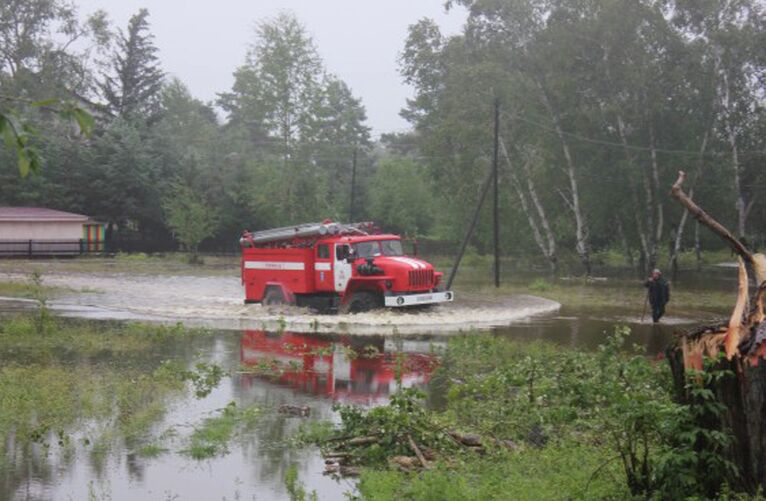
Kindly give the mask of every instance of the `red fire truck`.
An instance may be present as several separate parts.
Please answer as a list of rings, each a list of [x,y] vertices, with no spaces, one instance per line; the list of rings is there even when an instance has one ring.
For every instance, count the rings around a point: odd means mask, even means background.
[[[280,304],[292,304],[309,307],[321,311],[359,312],[382,307],[408,307],[448,302],[454,299],[454,292],[438,290],[443,274],[435,271],[432,265],[425,261],[404,255],[400,235],[383,234],[371,223],[341,224],[326,220],[320,223],[313,223],[256,232],[245,231],[240,239],[242,282],[245,288],[245,303]]]

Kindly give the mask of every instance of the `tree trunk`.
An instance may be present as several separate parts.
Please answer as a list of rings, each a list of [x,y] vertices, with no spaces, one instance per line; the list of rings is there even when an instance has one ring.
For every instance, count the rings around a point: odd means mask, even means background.
[[[725,69],[722,74],[724,89],[724,93],[722,101],[725,117],[725,127],[727,139],[731,150],[731,155],[733,171],[733,176],[736,199],[735,206],[737,213],[737,234],[740,238],[746,236],[746,225],[748,210],[746,199],[742,183],[742,174],[738,151],[737,134],[732,122],[730,104],[730,89],[728,75]]]
[[[652,202],[652,210],[656,215],[656,224],[654,228],[652,254],[652,267],[656,266],[658,259],[658,250],[659,244],[662,240],[664,221],[664,215],[663,206],[661,202],[659,194],[660,190],[659,171],[659,167],[657,159],[656,144],[654,130],[654,126],[650,123],[649,127],[650,139],[650,148],[652,179],[652,189],[653,193]]]
[[[686,388],[687,379],[699,371],[726,370],[730,375],[719,378],[711,378],[708,387],[726,408],[713,422],[698,422],[698,426],[733,435],[733,440],[725,455],[738,469],[739,475],[729,479],[732,486],[752,494],[766,489],[766,391],[766,314],[764,307],[766,300],[766,256],[752,253],[724,227],[695,204],[681,189],[685,174],[679,171],[679,176],[670,193],[699,221],[725,240],[740,257],[739,287],[736,305],[728,323],[695,329],[678,337],[675,345],[668,349],[667,357],[671,367],[677,398],[684,403],[692,402]],[[753,308],[745,315],[748,304],[748,275],[745,262],[751,264],[758,289],[753,302]],[[703,360],[706,356],[716,361],[712,367],[704,367]],[[726,358],[717,356],[725,350]]]
[[[628,265],[632,270],[635,266],[635,261],[634,263],[633,253],[626,236],[623,226],[622,221],[620,217],[616,217],[616,227],[620,241],[623,247]]]
[[[581,207],[580,203],[578,185],[576,174],[576,168],[570,150],[569,145],[563,132],[558,114],[552,104],[544,85],[538,79],[536,82],[541,94],[542,101],[550,115],[557,135],[561,144],[566,163],[566,171],[569,182],[569,187],[571,194],[571,200],[568,201],[568,205],[572,212],[575,218],[576,228],[576,250],[582,262],[588,276],[591,276],[591,268],[588,230],[587,221]]]
[[[678,258],[681,248],[685,227],[689,213],[688,209],[684,208],[678,227],[669,260],[669,266],[675,275],[678,268]],[[697,171],[689,191],[689,199],[693,201],[694,195],[694,189],[702,174],[704,166],[704,157],[708,141],[710,129],[705,131],[699,151]],[[694,243],[698,243],[698,229],[696,229],[695,237],[697,237]]]
[[[701,245],[700,240],[699,228],[700,230],[700,225],[699,221],[695,221],[695,245],[694,243],[696,262],[696,269],[698,272],[702,270]]]
[[[643,206],[644,220],[640,215],[641,202],[635,186],[629,181],[631,193],[635,208],[634,216],[636,223],[636,227],[641,245],[641,266],[646,273],[656,265],[656,251],[653,198],[654,199],[650,180],[646,173],[641,170],[641,175],[645,198]],[[621,115],[616,113],[617,128],[629,171],[638,171],[631,155],[628,143],[625,123]]]
[[[523,210],[526,216],[533,234],[533,237],[541,252],[548,262],[552,273],[557,273],[557,262],[555,238],[549,224],[545,210],[539,200],[531,173],[527,164],[522,160],[526,181],[527,189],[535,207],[537,214],[537,219],[530,209],[528,200],[524,192],[522,184],[517,174],[514,169],[504,142],[501,138],[500,140],[500,146],[511,175],[511,182],[516,192]],[[543,237],[543,231],[545,235],[545,240]],[[537,220],[540,220],[539,226]],[[541,232],[540,227],[544,230]]]

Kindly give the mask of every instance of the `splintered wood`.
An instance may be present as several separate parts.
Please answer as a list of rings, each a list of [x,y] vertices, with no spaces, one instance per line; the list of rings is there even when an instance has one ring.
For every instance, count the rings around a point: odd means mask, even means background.
[[[697,425],[703,428],[724,432],[734,438],[724,452],[725,456],[737,468],[737,474],[726,479],[734,488],[753,494],[766,491],[766,321],[766,255],[753,253],[724,227],[693,202],[683,191],[684,172],[679,172],[679,177],[670,192],[697,220],[725,240],[739,256],[737,297],[729,322],[694,329],[679,336],[675,345],[666,352],[673,376],[677,400],[687,404],[694,404],[695,398],[688,385],[689,377],[711,390],[724,409],[720,414],[697,416]],[[718,371],[726,376],[706,379],[700,376],[702,371]],[[752,302],[749,297],[749,266],[756,286]],[[707,357],[711,364],[708,368],[703,363]],[[718,358],[721,352],[725,352],[726,357]]]
[[[766,255],[752,253],[724,227],[693,202],[683,191],[684,172],[680,170],[678,179],[671,189],[671,194],[698,220],[726,241],[739,256],[738,291],[734,309],[728,323],[700,328],[685,334],[680,341],[684,364],[687,369],[702,370],[704,357],[716,358],[722,348],[728,360],[738,357],[746,359],[751,366],[756,366],[766,353],[764,342],[766,338],[766,328],[763,323],[766,316],[764,309],[766,290]],[[752,268],[756,284],[758,288],[751,309],[749,305],[749,277],[746,264]]]

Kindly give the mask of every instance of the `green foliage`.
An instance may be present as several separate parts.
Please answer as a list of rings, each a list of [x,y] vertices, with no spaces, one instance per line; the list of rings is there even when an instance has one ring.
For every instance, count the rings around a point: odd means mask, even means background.
[[[210,394],[213,389],[217,387],[221,380],[226,375],[221,367],[215,364],[200,362],[195,365],[194,370],[186,370],[181,373],[181,378],[192,383],[197,398],[203,398]]]
[[[304,487],[298,479],[298,475],[297,468],[293,465],[286,470],[284,477],[284,482],[291,501],[317,501],[318,497],[316,491],[313,491],[308,497]]]
[[[540,292],[548,291],[552,288],[551,283],[542,278],[537,278],[529,285],[529,289],[533,291]]]
[[[33,143],[36,133],[35,128],[28,122],[23,119],[13,109],[5,109],[0,105],[0,132],[7,148],[16,152],[17,162],[19,175],[24,179],[30,172],[39,173],[43,160],[40,151]],[[89,137],[94,126],[94,120],[93,116],[81,108],[71,103],[60,103],[55,99],[49,99],[44,101],[34,102],[0,96],[0,100],[7,99],[14,101],[20,101],[27,106],[36,107],[42,107],[57,114],[62,120],[76,124],[82,135]]]
[[[369,209],[371,217],[386,228],[396,232],[413,236],[427,233],[431,228],[433,221],[433,213],[432,188],[421,166],[406,158],[389,158],[381,161],[378,166],[372,184],[376,188],[370,194],[370,205]]]
[[[737,473],[724,458],[724,452],[731,439],[727,434],[698,426],[700,416],[716,419],[723,409],[705,385],[727,374],[709,372],[701,380],[694,375],[688,384],[695,401],[689,406],[672,401],[672,385],[667,365],[650,361],[643,353],[627,351],[623,344],[629,330],[618,328],[594,354],[560,349],[549,345],[522,346],[499,338],[468,336],[451,341],[440,371],[451,381],[445,417],[460,427],[499,439],[508,439],[541,450],[575,442],[597,449],[605,462],[589,472],[594,476],[603,475],[603,468],[622,470],[624,488],[636,496],[666,498],[676,498],[681,495],[715,496],[728,478]],[[586,484],[571,489],[585,497]],[[522,448],[523,457],[532,453]]]
[[[732,433],[717,429],[721,416],[726,410],[725,405],[718,401],[710,388],[721,379],[734,376],[730,372],[716,369],[717,360],[705,360],[705,369],[697,373],[692,372],[687,375],[686,389],[690,397],[690,403],[682,408],[672,425],[675,440],[669,440],[673,447],[659,458],[657,478],[663,493],[670,497],[689,496],[692,492],[701,497],[719,497],[722,489],[726,489],[726,483],[738,477],[737,467],[726,458],[726,449],[731,446],[733,438]]]
[[[198,460],[205,459],[228,453],[228,444],[237,431],[250,429],[256,422],[261,412],[258,407],[238,408],[235,402],[231,402],[219,411],[219,415],[205,419],[199,427],[195,428],[190,437],[188,446],[183,452]]]
[[[424,394],[420,390],[413,388],[402,388],[392,396],[389,404],[365,410],[353,405],[337,405],[333,408],[339,413],[342,422],[336,433],[340,436],[360,437],[365,436],[379,436],[378,441],[361,449],[356,453],[359,460],[364,464],[383,464],[392,455],[407,455],[411,453],[409,437],[420,446],[442,451],[454,450],[454,441],[440,425],[434,420],[434,416],[426,410],[423,404]]]
[[[159,111],[160,92],[162,88],[164,76],[156,54],[158,49],[153,44],[153,37],[149,31],[148,10],[143,8],[129,19],[127,33],[120,32],[117,38],[117,48],[112,56],[111,73],[104,76],[104,80],[98,84],[111,112],[117,116],[134,119],[151,119]]]
[[[614,479],[620,475],[619,467],[611,458],[609,452],[600,447],[566,440],[541,449],[534,448],[526,449],[510,454],[492,454],[488,457],[465,459],[454,464],[438,463],[434,469],[414,474],[409,474],[391,470],[364,470],[361,476],[359,486],[359,499],[378,501],[405,499],[449,501],[517,500],[564,499],[580,500],[593,499],[626,499],[630,497],[629,492]]]
[[[44,335],[52,321],[51,315],[47,305],[48,297],[47,291],[43,284],[42,274],[37,270],[32,272],[30,279],[30,287],[33,299],[37,302],[37,309],[36,328],[38,335]]]
[[[186,186],[177,183],[171,190],[164,203],[164,208],[168,225],[172,229],[175,236],[191,253],[191,262],[196,263],[198,247],[204,239],[213,235],[217,222],[217,217],[214,210],[196,193]]]
[[[139,456],[149,458],[154,458],[158,457],[167,452],[167,449],[158,445],[154,444],[146,444],[141,447],[136,451]]]

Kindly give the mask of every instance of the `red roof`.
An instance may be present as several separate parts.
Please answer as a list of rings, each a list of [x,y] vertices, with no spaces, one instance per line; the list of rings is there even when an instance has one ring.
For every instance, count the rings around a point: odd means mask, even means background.
[[[88,216],[45,208],[29,207],[0,207],[0,221],[14,221],[33,222],[37,221],[52,222],[57,221],[84,222],[89,220]]]

